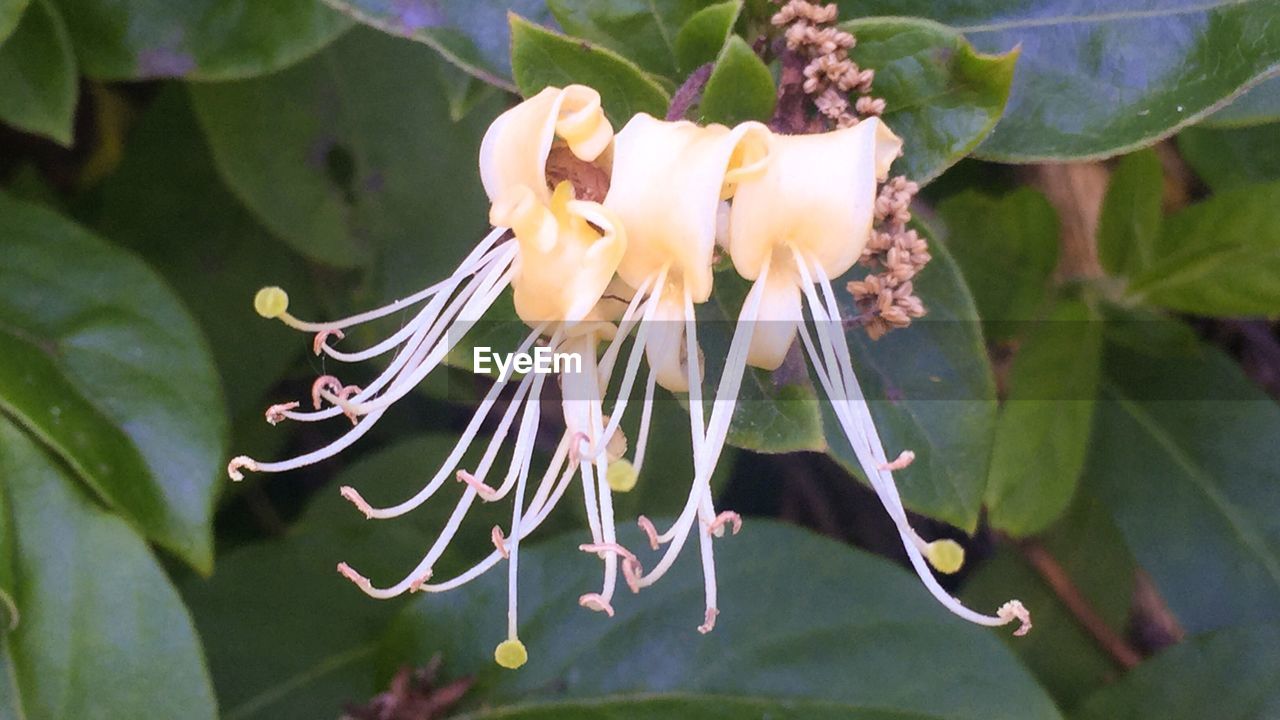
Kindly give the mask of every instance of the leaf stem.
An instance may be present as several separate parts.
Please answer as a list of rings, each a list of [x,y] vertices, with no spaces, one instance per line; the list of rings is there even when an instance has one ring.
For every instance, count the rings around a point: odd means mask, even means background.
[[[677,90],[672,99],[665,120],[674,121],[685,119],[689,110],[700,98],[703,90],[711,75],[714,63],[709,62],[694,70]]]
[[[1141,654],[1135,649],[1103,619],[1073,581],[1065,569],[1041,543],[1030,540],[1017,544],[1026,560],[1047,584],[1079,624],[1121,669],[1128,670],[1142,662]]]

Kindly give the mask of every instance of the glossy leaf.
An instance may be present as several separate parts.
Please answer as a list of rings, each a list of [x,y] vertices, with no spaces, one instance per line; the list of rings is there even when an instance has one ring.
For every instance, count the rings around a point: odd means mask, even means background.
[[[708,5],[692,15],[680,28],[675,38],[675,52],[679,76],[687,76],[702,65],[714,61],[732,34],[734,26],[742,10],[743,0],[730,0]]]
[[[16,533],[8,499],[4,488],[0,485],[0,643],[4,641],[4,636],[16,628],[20,621],[20,611],[16,603]]]
[[[0,121],[22,130],[49,137],[63,145],[70,145],[77,91],[77,69],[66,28],[61,17],[49,0],[36,0],[24,15],[15,32],[0,44]]]
[[[451,64],[482,81],[513,92],[517,89],[511,78],[511,37],[508,30],[508,14],[512,13],[541,24],[550,23],[551,15],[544,0],[322,0],[327,4],[365,24],[390,34],[409,38],[432,48]]]
[[[1254,184],[1280,180],[1280,159],[1274,150],[1280,142],[1280,122],[1238,129],[1216,130],[1196,127],[1184,130],[1178,137],[1178,148],[1182,156],[1201,179],[1215,191],[1222,191]]]
[[[30,5],[30,0],[0,0],[0,43],[2,43],[10,36],[17,26],[25,10]]]
[[[221,481],[226,425],[217,379],[204,339],[173,293],[139,260],[47,210],[0,196],[0,244],[6,261],[0,265],[0,311],[6,319],[0,331],[6,362],[0,364],[0,404],[58,454],[100,497],[153,540],[201,570],[211,565],[211,512]]]
[[[1275,439],[1280,431],[1280,408],[1244,377],[1236,363],[1217,349],[1199,344],[1189,328],[1150,316],[1127,315],[1109,327],[1102,388],[1084,487],[1108,508],[1140,565],[1151,575],[1170,609],[1191,634],[1233,625],[1248,625],[1280,619],[1280,485],[1275,457]]]
[[[1186,0],[1151,4],[1135,0],[996,0],[992,2],[939,2],[928,0],[877,3],[869,7],[860,0],[840,0],[844,18],[875,13],[896,16],[919,16],[949,25],[984,52],[999,53],[1021,46],[1022,55],[1005,117],[977,153],[987,159],[1018,162],[1113,155],[1148,144],[1202,118],[1271,71],[1280,61],[1280,26],[1273,22],[1275,9],[1271,0],[1205,3]]]
[[[703,91],[698,111],[702,122],[716,122],[731,126],[750,120],[766,122],[771,118],[776,102],[776,92],[772,75],[769,69],[746,42],[737,36],[731,36],[718,58]]]
[[[1280,77],[1273,77],[1256,85],[1204,120],[1198,126],[1207,128],[1237,128],[1280,121]]]
[[[95,214],[95,227],[118,243],[143,255],[181,296],[208,336],[233,418],[253,417],[255,431],[260,426],[264,392],[293,366],[311,338],[252,313],[252,297],[261,286],[280,285],[290,290],[290,310],[302,318],[315,315],[304,261],[272,238],[222,184],[215,170],[184,91],[175,85],[157,97],[129,138],[129,150],[116,173],[103,182]]]
[[[1219,193],[1166,219],[1156,245],[1154,262],[1133,276],[1129,291],[1132,296],[1162,307],[1200,315],[1280,315],[1280,252],[1280,181]]]
[[[365,29],[356,29],[311,60],[281,73],[251,81],[190,86],[193,102],[217,166],[234,191],[274,234],[308,257],[335,265],[375,265],[372,296],[407,294],[443,277],[487,229],[485,206],[476,168],[479,140],[488,121],[500,108],[488,101],[460,123],[451,122],[439,71],[444,63],[425,47]]]
[[[1102,621],[1114,632],[1124,637],[1134,585],[1135,564],[1105,506],[1094,497],[1078,497],[1064,516],[1024,550],[1016,543],[1000,543],[992,557],[983,561],[966,580],[961,597],[967,603],[980,607],[1003,601],[1014,588],[1026,606],[1034,609],[1035,629],[1023,638],[1001,635],[1063,709],[1071,710],[1093,691],[1115,680],[1123,671],[1084,628],[1055,591],[1029,561],[1028,552],[1043,552],[1060,566]]]
[[[1007,46],[990,55],[977,52],[961,34],[938,24],[914,18],[896,17],[892,18],[860,18],[840,25],[857,36],[857,44],[849,54],[860,66],[875,69],[874,95],[885,99],[888,106],[883,116],[890,127],[903,138],[905,155],[894,164],[893,173],[903,174],[924,185],[970,152],[991,132],[1005,109],[1019,53]],[[865,10],[844,13],[845,18],[865,16]]]
[[[515,706],[478,711],[461,716],[464,720],[608,720],[619,718],[630,720],[663,720],[674,717],[695,717],[701,720],[734,720],[747,717],[767,718],[771,720],[931,720],[939,716],[876,710],[840,703],[778,698],[722,697],[692,694],[673,693],[659,696],[646,693],[632,696],[624,695],[602,701],[595,699],[549,703],[543,705]]]
[[[1162,222],[1163,170],[1159,159],[1153,150],[1144,150],[1126,156],[1117,163],[1109,181],[1099,220],[1098,233],[1098,251],[1100,261],[1109,272],[1116,275],[1131,275],[1154,263]]]
[[[1100,690],[1072,717],[1076,720],[1107,720],[1124,717],[1170,720],[1194,720],[1210,717],[1221,720],[1252,720],[1280,716],[1280,687],[1275,680],[1275,668],[1280,666],[1280,625],[1273,624],[1249,624],[1189,639],[1136,668],[1114,684]]]
[[[515,673],[495,666],[491,654],[505,633],[506,577],[495,573],[457,591],[416,601],[388,633],[384,668],[441,653],[451,676],[476,675],[477,693],[466,703],[493,712],[547,712],[565,702],[589,702],[606,707],[639,694],[673,697],[671,717],[695,717],[693,699],[743,697],[772,705],[785,700],[834,705],[854,717],[868,709],[941,718],[1019,719],[1056,718],[1059,714],[1038,686],[990,633],[954,618],[936,605],[911,574],[876,558],[787,526],[749,519],[740,534],[716,543],[721,615],[714,631],[703,638],[695,630],[703,615],[701,569],[696,557],[684,556],[660,582],[638,594],[616,598],[617,617],[609,618],[579,608],[577,596],[599,586],[600,562],[577,551],[578,533],[520,553],[521,638],[530,652],[530,663]],[[620,540],[630,547],[644,546],[639,533],[627,531]]]
[[[61,463],[5,417],[0,419],[0,491],[10,506],[17,572],[16,599],[23,615],[15,632],[0,636],[0,689],[0,713],[17,718],[132,720],[136,718],[213,720],[216,716],[215,702],[191,620],[166,575],[145,544],[122,520],[98,507],[63,470]]]
[[[630,59],[646,71],[678,81],[680,73],[677,38],[683,26],[699,11],[709,4],[706,0],[625,0],[621,2],[594,2],[590,0],[548,0],[547,4],[559,25],[567,33],[607,47]]]
[[[314,0],[273,0],[269,4],[247,0],[188,0],[181,2],[155,0],[121,3],[108,0],[55,0],[66,20],[78,58],[86,74],[99,79],[122,80],[174,77],[204,80],[225,80],[269,73],[299,61],[329,43],[351,25],[348,20]]]
[[[1010,370],[1007,395],[998,418],[986,497],[990,525],[1018,538],[1035,534],[1047,528],[1066,510],[1074,495],[1087,456],[1102,355],[1102,321],[1085,300],[1061,299],[1043,320],[1033,326],[1018,350]]]
[[[973,293],[979,316],[986,322],[985,328],[995,339],[1004,339],[1017,332],[1021,324],[1035,317],[1045,297],[1047,284],[1058,259],[1059,223],[1057,213],[1041,192],[1028,188],[1023,188],[999,197],[991,197],[974,190],[968,190],[945,200],[938,207],[939,218],[947,230],[947,246],[955,256]]]
[[[335,564],[345,560],[380,584],[397,580],[417,563],[443,527],[460,494],[461,484],[450,482],[433,499],[411,515],[388,521],[369,521],[337,493],[337,486],[352,485],[374,504],[395,504],[416,492],[453,446],[455,437],[423,436],[398,442],[351,465],[317,496],[295,527],[283,538],[243,547],[219,558],[217,572],[209,579],[194,579],[182,588],[206,644],[212,674],[227,720],[307,720],[339,716],[347,703],[364,703],[379,690],[375,659],[382,632],[405,601],[374,601],[336,573]],[[476,503],[451,549],[443,555],[435,570],[441,577],[461,571],[491,551],[490,527],[510,522],[510,503]],[[574,524],[578,507],[561,507],[539,531],[540,537]],[[430,657],[414,658],[410,664],[423,665]],[[298,478],[286,475],[279,482],[296,482]]]
[[[512,47],[511,52],[514,78],[521,94],[528,97],[548,86],[562,87],[567,84],[580,83],[597,89],[601,93],[603,109],[618,129],[636,113],[645,112],[660,118],[665,114],[670,98],[666,90],[629,60],[607,49],[557,33],[513,14],[511,20]]]

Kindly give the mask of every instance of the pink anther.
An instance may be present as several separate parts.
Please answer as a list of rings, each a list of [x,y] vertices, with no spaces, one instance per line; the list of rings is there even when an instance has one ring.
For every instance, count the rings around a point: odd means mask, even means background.
[[[342,408],[344,415],[351,421],[354,426],[358,421],[358,414],[355,408],[348,402],[350,397],[361,392],[361,388],[356,385],[346,385],[337,394],[337,400],[335,404]]]
[[[890,462],[879,465],[877,469],[889,471],[895,471],[903,469],[909,466],[915,460],[915,452],[908,450],[904,450],[896,459]]]
[[[341,575],[355,584],[362,590],[367,593],[372,590],[372,585],[369,579],[360,574],[345,562],[340,562],[337,566],[337,570]]]
[[[486,503],[497,499],[497,491],[489,486],[466,470],[458,470],[455,477],[460,481],[465,483],[476,491],[476,492]]]
[[[1012,634],[1019,637],[1024,636],[1029,633],[1032,628],[1031,616],[1026,607],[1019,600],[1011,600],[1002,605],[997,611],[997,616],[1006,622],[1010,622],[1016,619],[1020,622],[1020,627]]]
[[[325,330],[318,332],[315,336],[313,343],[313,350],[315,355],[319,356],[326,345],[327,339],[331,336],[341,340],[346,336],[341,329],[333,329],[331,330]]]
[[[705,635],[709,633],[714,629],[719,610],[713,607],[708,607],[706,610],[704,623],[697,628],[698,632]]]
[[[659,536],[652,522],[646,516],[642,515],[637,518],[637,524],[646,535],[653,550],[658,550],[659,546]]]
[[[227,470],[229,477],[234,481],[239,481],[243,480],[243,475],[240,471],[244,469],[257,472],[258,468],[256,462],[252,459],[246,456],[237,456],[228,463]]]
[[[639,582],[643,574],[643,569],[639,561],[633,558],[623,560],[622,567],[622,571],[625,582],[633,593],[638,593],[641,589]]]
[[[362,497],[359,492],[352,487],[343,485],[340,489],[340,493],[343,498],[355,505],[357,509],[370,519],[373,517],[374,511],[372,507]]]
[[[708,530],[714,537],[723,537],[724,531],[726,525],[732,525],[732,534],[735,535],[741,530],[742,525],[742,521],[741,517],[738,513],[730,511],[724,511],[717,515],[709,526]]]
[[[409,591],[412,593],[420,592],[425,584],[431,579],[433,573],[431,569],[428,569],[419,577],[411,582],[409,586]]]
[[[595,553],[603,558],[606,553],[612,553],[618,556],[632,561],[636,561],[636,556],[620,544],[614,543],[589,543],[578,546],[581,551]]]
[[[599,612],[603,612],[610,617],[614,617],[614,611],[609,602],[605,600],[603,596],[597,593],[588,593],[583,595],[579,599],[579,603],[582,607]]]
[[[286,419],[286,413],[299,407],[300,403],[296,401],[291,402],[274,404],[265,411],[265,418],[268,423],[274,426]]]
[[[495,547],[504,559],[509,559],[510,554],[505,542],[504,534],[499,526],[495,525],[492,529],[491,534],[492,541]]]
[[[571,437],[570,442],[570,446],[572,450],[572,455],[577,463],[595,456],[595,448],[590,436],[581,431],[575,431]],[[588,446],[585,452],[580,449],[582,442]]]
[[[314,408],[318,410],[321,406],[321,395],[324,390],[334,394],[341,392],[343,388],[342,384],[335,376],[329,375],[324,375],[317,378],[313,384],[311,394]]]

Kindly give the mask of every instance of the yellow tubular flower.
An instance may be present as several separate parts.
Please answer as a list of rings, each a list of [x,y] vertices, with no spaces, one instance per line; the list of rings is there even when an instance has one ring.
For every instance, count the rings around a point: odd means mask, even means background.
[[[739,187],[730,212],[729,251],[736,270],[747,280],[757,280],[766,261],[772,261],[771,279],[767,282],[760,320],[769,324],[757,329],[748,358],[751,365],[776,370],[793,341],[800,316],[800,290],[789,247],[820,264],[828,277],[842,276],[857,261],[870,236],[878,180],[883,180],[901,148],[901,140],[878,119],[870,118],[851,128],[821,134],[774,137],[774,154],[766,172]]]
[[[527,354],[544,337],[548,351],[589,350],[591,369],[576,373],[570,385],[583,387],[565,407],[571,427],[545,471],[533,473],[534,443],[540,424],[540,394],[548,374],[536,371],[517,378],[510,365],[500,374],[447,458],[426,485],[411,498],[387,507],[373,507],[352,487],[341,488],[342,494],[370,519],[398,518],[423,504],[454,477],[466,486],[444,529],[413,570],[392,586],[378,587],[345,563],[337,569],[372,598],[391,598],[407,592],[440,592],[465,584],[501,562],[508,562],[509,599],[507,637],[494,656],[505,667],[518,667],[527,657],[517,636],[516,577],[520,542],[543,522],[581,469],[584,486],[607,488],[608,455],[595,453],[606,445],[594,360],[597,334],[607,338],[613,325],[598,329],[594,310],[613,277],[627,245],[621,222],[599,203],[576,200],[571,182],[549,188],[547,164],[558,146],[568,148],[568,165],[604,181],[614,132],[603,112],[598,92],[583,86],[546,89],[494,120],[483,140],[479,160],[481,179],[492,204],[490,218],[494,228],[447,280],[382,308],[331,323],[302,322],[288,313],[288,295],[278,288],[266,288],[254,299],[257,312],[315,335],[314,351],[341,362],[356,362],[395,352],[388,368],[364,388],[343,384],[331,375],[318,378],[311,396],[316,411],[300,411],[298,402],[280,403],[267,410],[267,421],[313,421],[346,415],[356,427],[323,449],[279,462],[260,462],[244,456],[233,459],[227,469],[234,480],[245,470],[280,473],[331,457],[364,435],[393,402],[407,394],[437,366],[510,285],[520,317],[533,327],[514,354]],[[447,549],[475,501],[496,502],[509,495],[514,499],[510,526],[493,528],[494,553],[456,578],[433,581],[433,565]],[[587,596],[586,606],[608,611],[618,560],[626,552],[614,543],[612,513],[607,496],[588,495],[588,511],[596,516],[590,548],[605,561],[606,577],[603,593]],[[397,313],[421,302],[424,306],[392,336],[365,351],[342,352],[329,345],[349,327]],[[464,469],[461,464],[506,387],[516,386],[477,464]],[[503,471],[496,467],[504,441],[515,436],[509,465]]]
[[[945,573],[955,572],[963,562],[963,549],[951,540],[925,542],[910,525],[891,472],[908,467],[915,456],[908,450],[889,462],[857,380],[831,279],[847,272],[858,259],[870,236],[878,181],[886,180],[890,164],[900,154],[901,142],[878,118],[869,118],[851,128],[815,135],[776,137],[767,171],[739,186],[730,211],[729,251],[738,273],[755,282],[739,320],[739,327],[761,323],[765,326],[747,334],[752,348],[740,360],[731,350],[729,362],[744,361],[770,370],[779,366],[799,331],[816,376],[864,473],[897,528],[913,567],[931,594],[950,611],[971,622],[991,626],[1020,621],[1019,635],[1030,629],[1029,613],[1017,600],[1004,604],[993,617],[969,610],[942,588],[930,570],[930,565]],[[802,316],[801,297],[808,308],[817,339]]]
[[[712,292],[714,255],[723,201],[733,196],[742,183],[764,175],[769,161],[772,135],[763,124],[751,122],[729,128],[719,125],[701,127],[689,122],[665,122],[641,113],[628,122],[615,139],[610,190],[603,203],[628,227],[627,248],[618,269],[619,278],[637,290],[630,310],[643,313],[619,396],[628,396],[640,351],[647,357],[650,370],[646,397],[650,397],[655,382],[675,392],[689,392],[691,438],[694,446],[695,469],[689,497],[676,523],[666,533],[651,532],[651,544],[668,543],[665,554],[647,575],[633,559],[624,563],[623,570],[630,587],[636,592],[658,580],[671,566],[696,524],[703,560],[706,612],[700,631],[710,632],[717,614],[714,563],[710,540],[727,523],[737,524],[736,514],[714,512],[708,481],[721,452],[745,364],[729,363],[720,379],[710,420],[704,423],[700,353],[696,335],[695,304],[705,302]],[[734,339],[730,354],[745,354],[748,335]],[[642,422],[637,448],[645,446],[647,427]],[[624,315],[623,334],[629,331]]]

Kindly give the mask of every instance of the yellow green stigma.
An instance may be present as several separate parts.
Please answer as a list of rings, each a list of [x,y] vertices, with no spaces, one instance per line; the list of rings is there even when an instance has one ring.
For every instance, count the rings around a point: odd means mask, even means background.
[[[943,539],[928,543],[925,549],[924,554],[929,563],[938,571],[945,574],[953,574],[959,571],[964,563],[965,553],[963,547],[953,540]]]
[[[638,478],[638,473],[632,463],[624,459],[620,459],[611,463],[608,467],[606,477],[607,484],[613,492],[624,493],[631,491],[636,485]]]
[[[528,656],[527,650],[523,643],[517,639],[509,639],[499,644],[495,649],[494,654],[495,662],[502,667],[509,669],[516,669],[522,666],[527,662]]]
[[[264,318],[271,319],[276,318],[287,312],[289,301],[288,293],[278,286],[268,286],[260,289],[256,294],[253,302],[255,311]]]

